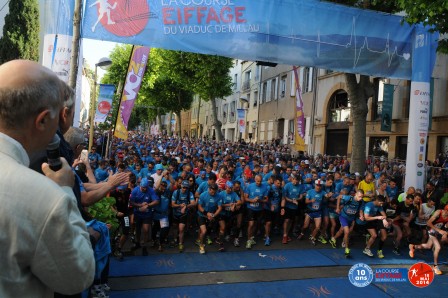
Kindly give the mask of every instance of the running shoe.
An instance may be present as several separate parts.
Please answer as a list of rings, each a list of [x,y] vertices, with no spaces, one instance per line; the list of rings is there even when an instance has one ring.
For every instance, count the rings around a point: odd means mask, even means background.
[[[325,244],[327,243],[327,241],[324,236],[320,235],[322,236],[318,236],[320,237],[317,239],[320,243]]]
[[[225,241],[228,242],[230,242],[231,238],[231,236],[230,235],[226,235],[225,237]]]
[[[443,273],[442,272],[437,265],[434,265],[433,267],[434,273],[438,275],[442,275]]]
[[[222,244],[224,243],[220,244],[219,249],[220,252],[224,252],[224,244]]]
[[[252,247],[251,241],[249,239],[246,244],[246,249],[251,249]]]
[[[114,257],[120,260],[124,259],[123,258],[123,254],[118,248],[116,251],[115,249],[114,256]]]
[[[369,248],[365,248],[363,251],[364,254],[370,257],[373,257],[374,256],[370,249]]]
[[[234,241],[234,246],[236,247],[240,247],[239,238],[235,238]]]
[[[195,242],[196,245],[199,246],[200,246],[201,242],[200,243],[200,239],[197,239]]]
[[[199,246],[199,253],[201,254],[205,254],[206,250],[205,252],[205,246],[206,245],[202,244],[200,245]]]
[[[282,243],[283,244],[288,244],[288,237],[287,236],[283,236]]]
[[[337,246],[336,240],[332,237],[329,241],[329,242],[333,248],[336,248]]]
[[[268,237],[266,237],[265,244],[265,246],[270,246],[271,242],[270,238]]]
[[[381,258],[385,258],[384,257],[382,250],[378,250],[377,253],[378,258],[383,259]]]
[[[310,239],[309,237],[311,244],[315,246],[316,244],[316,239],[314,237],[310,236]]]
[[[400,249],[398,247],[394,247],[393,252],[393,253],[397,255],[401,255]]]
[[[111,290],[110,285],[109,287],[107,283],[101,285],[102,290],[107,292]]]
[[[415,246],[413,244],[409,244],[409,256],[412,258],[414,258],[415,254]]]
[[[207,244],[210,245],[213,243],[212,239],[209,237],[207,237]]]
[[[249,241],[250,241],[252,246],[256,245],[256,240],[255,242],[254,237],[251,237]]]
[[[180,242],[178,248],[180,253],[182,253],[184,250],[184,245],[181,243]]]
[[[304,233],[300,233],[297,238],[298,240],[302,240],[304,237]]]
[[[349,248],[345,248],[345,255],[346,257],[350,255],[350,249]]]

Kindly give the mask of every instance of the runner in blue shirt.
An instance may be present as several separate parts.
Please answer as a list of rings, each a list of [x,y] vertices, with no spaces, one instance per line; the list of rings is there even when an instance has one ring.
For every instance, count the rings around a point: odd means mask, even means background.
[[[181,188],[174,191],[171,200],[171,206],[173,209],[173,223],[178,227],[178,231],[179,245],[178,243],[179,252],[183,252],[184,248],[184,233],[187,222],[189,212],[195,207],[196,203],[194,197],[193,192],[189,190],[190,185],[186,179],[181,182]],[[163,181],[162,182],[167,182]]]
[[[323,202],[326,196],[326,192],[322,190],[324,183],[322,180],[318,179],[315,182],[315,188],[307,191],[305,202],[306,206],[306,214],[304,224],[302,228],[302,233],[303,235],[310,225],[311,218],[312,220],[313,218],[315,226],[310,236],[310,240],[313,245],[316,245],[316,236],[320,229],[321,224],[322,220],[322,214]]]
[[[222,202],[220,197],[218,193],[218,186],[216,183],[210,185],[208,191],[201,194],[198,201],[198,223],[200,228],[199,233],[199,250],[200,254],[205,254],[205,250],[204,239],[207,233],[207,225],[215,220],[215,219],[222,209]]]
[[[250,184],[244,191],[247,210],[248,228],[248,240],[246,244],[246,249],[251,249],[256,243],[253,238],[255,230],[255,222],[257,222],[262,212],[262,205],[268,201],[268,196],[267,198],[268,191],[266,186],[262,184],[262,178],[260,174],[255,177],[255,183]]]
[[[330,240],[330,244],[336,249],[336,242],[339,237],[344,233],[344,238],[343,243],[345,243],[345,256],[348,257],[350,256],[349,242],[349,238],[351,230],[354,224],[356,217],[358,217],[362,220],[364,220],[364,215],[363,211],[364,203],[363,198],[364,194],[363,190],[358,190],[354,196],[344,194],[340,194],[337,199],[336,213],[339,214],[339,219],[341,226],[337,233]]]
[[[225,186],[225,190],[220,193],[221,198],[222,210],[219,216],[219,236],[218,241],[220,245],[220,251],[224,251],[224,244],[223,239],[225,235],[226,227],[230,225],[234,217],[240,213],[239,211],[242,204],[241,200],[238,196],[233,190],[233,184],[231,181],[227,181]],[[234,231],[235,238],[238,238],[239,230]]]
[[[265,246],[269,246],[271,243],[270,235],[272,222],[277,223],[279,222],[280,209],[280,205],[282,200],[282,181],[283,181],[281,176],[277,175],[278,176],[271,176],[273,179],[273,184],[268,187],[268,201],[264,205],[265,234]]]
[[[301,184],[299,184],[299,177],[292,174],[292,182],[286,184],[283,190],[283,195],[281,205],[281,215],[284,219],[283,228],[283,234],[282,243],[287,244],[292,239],[288,236],[291,225],[295,218],[298,213],[298,207],[300,200],[302,200],[304,196],[303,188]]]
[[[142,255],[147,255],[148,254],[146,246],[148,242],[149,238],[149,234],[150,226],[152,221],[153,209],[159,203],[159,199],[154,190],[147,179],[143,178],[140,183],[140,187],[135,187],[132,192],[130,198],[130,202],[134,209],[134,217],[136,228],[136,244],[135,248],[138,248],[140,245],[140,240],[142,229],[143,228],[143,246]]]
[[[370,257],[373,257],[373,253],[371,251],[371,247],[374,243],[377,237],[377,231],[379,228],[381,236],[379,242],[377,254],[378,258],[385,258],[382,252],[382,248],[387,237],[387,229],[391,223],[388,220],[385,212],[382,207],[385,203],[386,200],[384,196],[379,195],[374,197],[373,201],[366,203],[364,207],[364,215],[366,223],[366,228],[370,236],[366,244],[366,248],[362,252]]]
[[[163,180],[159,185],[158,189],[156,189],[156,194],[160,199],[160,203],[154,208],[153,223],[152,234],[152,238],[156,243],[156,236],[159,231],[158,251],[163,251],[163,244],[167,242],[167,238],[169,231],[169,217],[171,201],[171,192],[167,188],[167,183]]]

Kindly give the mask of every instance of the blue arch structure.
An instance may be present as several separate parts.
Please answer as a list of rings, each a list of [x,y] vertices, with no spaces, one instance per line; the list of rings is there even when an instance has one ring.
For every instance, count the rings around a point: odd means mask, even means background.
[[[85,0],[82,37],[86,38],[207,54],[213,54],[254,61],[265,61],[293,65],[309,66],[387,78],[411,79],[411,100],[409,128],[406,184],[421,187],[423,183],[423,169],[420,161],[425,155],[429,115],[420,113],[429,105],[429,83],[435,60],[437,34],[431,34],[420,25],[412,26],[402,22],[402,18],[394,15],[348,7],[314,0],[111,0]],[[73,3],[73,0],[63,0],[58,3]]]

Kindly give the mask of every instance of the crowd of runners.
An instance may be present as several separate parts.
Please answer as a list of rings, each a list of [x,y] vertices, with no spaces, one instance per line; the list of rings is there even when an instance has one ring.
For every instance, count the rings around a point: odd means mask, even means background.
[[[346,257],[350,257],[350,238],[353,233],[365,235],[366,241],[363,253],[370,257],[384,258],[383,247],[387,238],[392,238],[393,254],[408,254],[413,259],[416,250],[432,249],[434,256],[434,273],[442,274],[438,266],[438,258],[442,245],[447,243],[448,219],[448,207],[444,203],[444,182],[436,171],[433,177],[429,176],[425,189],[404,188],[405,166],[402,162],[377,158],[366,161],[366,173],[350,173],[350,163],[346,156],[306,155],[292,155],[288,147],[280,144],[254,144],[223,142],[201,139],[182,139],[164,136],[153,137],[133,132],[127,141],[114,140],[107,151],[100,141],[88,155],[90,167],[77,168],[79,174],[87,183],[91,172],[99,182],[107,180],[111,172],[130,172],[129,184],[119,186],[109,194],[116,199],[115,213],[120,222],[119,238],[113,255],[118,258],[123,258],[122,249],[128,239],[133,241],[133,250],[141,249],[143,255],[147,255],[149,245],[162,251],[168,246],[175,247],[182,253],[187,245],[197,244],[200,254],[206,253],[206,245],[217,244],[219,251],[241,246],[251,249],[258,241],[267,246],[271,245],[273,233],[281,235],[282,244],[286,245],[295,238],[308,240],[314,245],[320,243],[343,248]]]

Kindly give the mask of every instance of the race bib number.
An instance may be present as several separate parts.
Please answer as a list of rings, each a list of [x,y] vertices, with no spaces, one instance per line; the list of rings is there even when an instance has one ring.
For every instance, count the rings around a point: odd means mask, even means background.
[[[122,219],[124,219],[124,226],[126,227],[130,227],[130,221],[128,216],[126,216]]]
[[[226,206],[228,207],[225,207],[226,212],[227,211],[231,211],[231,207],[230,206]]]
[[[349,215],[353,215],[356,214],[356,210],[351,209],[347,209],[345,212]]]
[[[255,208],[259,207],[259,203],[257,202],[253,203],[250,203],[251,208],[252,207],[256,207]]]
[[[312,207],[312,209],[317,210],[320,208],[320,204],[313,204]]]

